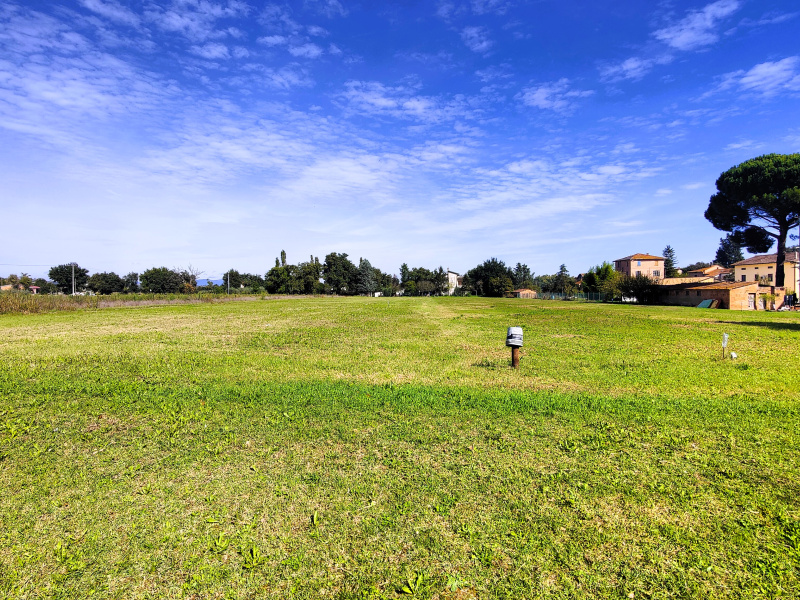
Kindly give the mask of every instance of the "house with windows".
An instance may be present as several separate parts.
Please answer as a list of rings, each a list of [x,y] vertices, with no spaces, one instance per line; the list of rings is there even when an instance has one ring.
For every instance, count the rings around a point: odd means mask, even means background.
[[[734,281],[739,282],[759,282],[763,285],[775,285],[775,273],[777,266],[777,254],[766,254],[754,256],[734,264]],[[784,263],[784,269],[785,277],[784,286],[787,290],[797,292],[800,287],[800,260],[796,251],[794,252],[786,252],[786,259]]]
[[[630,256],[615,260],[614,265],[615,270],[624,275],[634,276],[643,275],[658,280],[664,278],[664,258],[652,255],[639,253]]]

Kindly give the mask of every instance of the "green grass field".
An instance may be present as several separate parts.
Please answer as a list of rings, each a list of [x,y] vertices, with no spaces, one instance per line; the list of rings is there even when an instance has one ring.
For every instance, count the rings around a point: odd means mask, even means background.
[[[800,315],[516,300],[308,298],[73,311],[0,318],[0,598],[439,598],[799,598],[800,586]],[[511,324],[525,328],[521,368],[512,371],[504,333]],[[722,359],[721,341],[725,332],[738,359]]]

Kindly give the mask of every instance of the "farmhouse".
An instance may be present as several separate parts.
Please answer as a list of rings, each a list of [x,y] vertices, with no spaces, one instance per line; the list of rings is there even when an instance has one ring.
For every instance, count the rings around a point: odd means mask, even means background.
[[[734,264],[734,280],[738,282],[753,281],[757,282],[761,281],[769,285],[774,283],[777,264],[777,254],[766,254],[754,256]],[[784,285],[788,290],[797,292],[799,288],[800,275],[798,271],[800,264],[798,257],[798,252],[786,252],[786,259],[784,263],[785,280]]]
[[[639,253],[630,256],[615,260],[614,265],[615,270],[625,275],[632,276],[643,275],[658,280],[664,278],[664,258],[647,254]]]
[[[756,281],[744,282],[720,282],[695,284],[691,283],[662,287],[660,300],[665,304],[687,306],[697,306],[706,301],[717,301],[716,308],[736,310],[761,310],[781,308],[785,303],[786,288],[779,288],[772,286],[761,286]]]

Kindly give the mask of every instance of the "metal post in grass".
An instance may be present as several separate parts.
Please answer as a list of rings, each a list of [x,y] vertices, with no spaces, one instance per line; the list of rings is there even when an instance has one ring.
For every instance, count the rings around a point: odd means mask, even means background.
[[[722,345],[722,354],[723,360],[725,357],[725,353],[728,342],[729,335],[726,333],[723,334]]]
[[[519,350],[523,343],[523,331],[521,327],[509,327],[507,332],[506,345],[512,348],[512,368],[519,368]]]

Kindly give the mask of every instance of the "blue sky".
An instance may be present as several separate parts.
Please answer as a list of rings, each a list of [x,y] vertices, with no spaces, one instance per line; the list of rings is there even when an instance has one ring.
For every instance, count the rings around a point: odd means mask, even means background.
[[[74,260],[93,271],[139,272],[152,266],[192,266],[213,277],[229,268],[264,273],[283,248],[292,264],[333,251],[366,258],[385,271],[397,274],[400,263],[464,271],[490,257],[527,264],[537,273],[553,273],[563,262],[574,275],[596,264],[638,252],[659,253],[670,243],[682,264],[712,258],[722,235],[702,218],[717,177],[725,169],[760,154],[800,152],[800,8],[794,0],[719,0],[712,2],[445,0],[440,2],[317,0],[283,3],[228,0],[10,2],[0,6],[0,203],[4,217],[0,261],[0,272],[47,273],[47,266]]]

